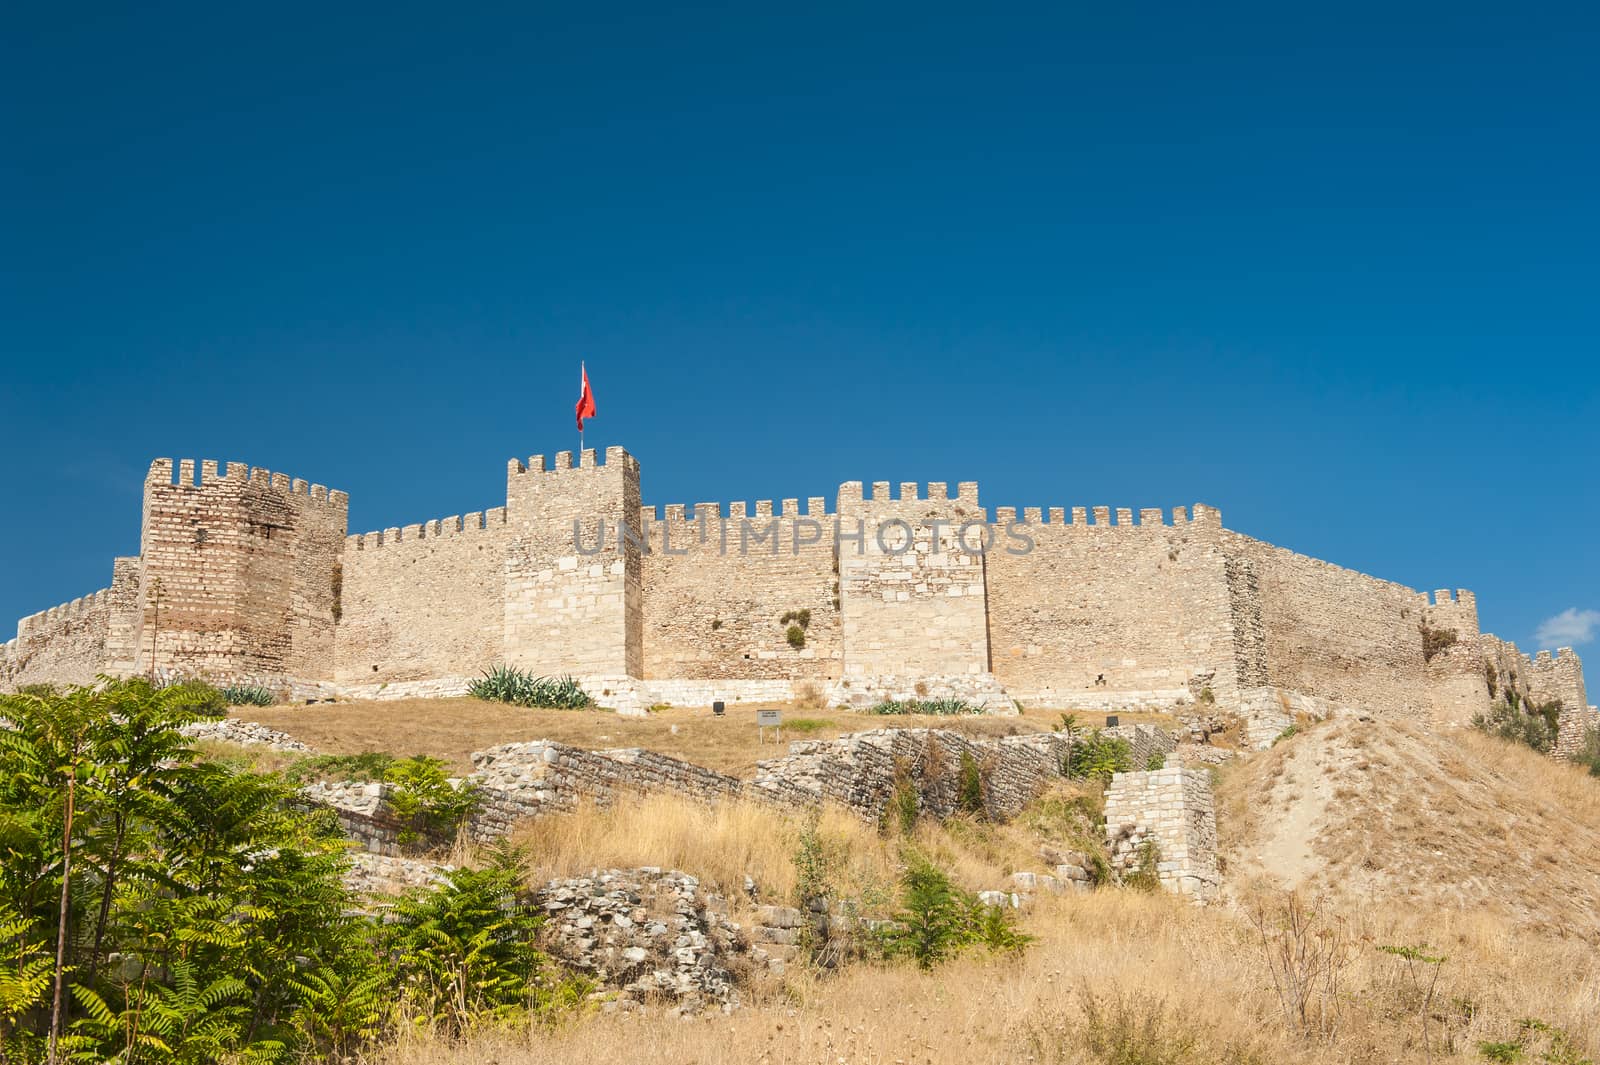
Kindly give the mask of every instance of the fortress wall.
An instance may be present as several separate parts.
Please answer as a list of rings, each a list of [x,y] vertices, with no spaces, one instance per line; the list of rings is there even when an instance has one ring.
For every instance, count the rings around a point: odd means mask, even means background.
[[[1075,508],[1070,524],[1057,509],[1042,523],[1039,511],[1025,511],[1024,531],[1034,545],[1025,553],[1008,553],[1003,533],[997,531],[997,547],[985,557],[994,674],[1008,689],[1068,705],[1075,694],[1094,696],[1117,690],[1183,689],[1191,679],[1231,662],[1233,622],[1225,555],[1219,548],[1220,516],[1209,508],[1197,507],[1193,523],[1179,507],[1168,526],[1159,510],[1143,510],[1141,523],[1133,524],[1131,510],[1119,510],[1117,523],[1110,523],[1110,509],[1101,507],[1090,524],[1084,508]],[[1233,684],[1231,668],[1211,682],[1224,689]],[[1004,522],[1012,513],[1002,507],[996,517]]]
[[[22,686],[35,683],[84,684],[92,682],[105,668],[105,650],[111,603],[110,589],[105,589],[19,620],[16,640],[8,642],[0,656],[0,690],[13,691]]]
[[[352,684],[391,683],[458,675],[474,676],[499,661],[503,636],[505,570],[511,537],[503,506],[489,510],[350,537],[344,542],[335,681]]]
[[[975,482],[963,482],[952,499],[945,483],[931,483],[923,493],[915,482],[902,482],[899,495],[891,499],[889,482],[875,482],[871,496],[865,498],[860,481],[841,485],[836,509],[844,535],[862,537],[838,542],[845,678],[978,674],[989,670],[988,640],[982,556],[957,549],[962,523],[986,523]],[[969,542],[981,533],[976,525],[969,533]]]
[[[198,479],[193,460],[179,462],[176,483],[171,459],[157,459],[146,478],[141,540],[143,579],[138,661],[147,660],[154,644],[158,667],[216,677],[326,673],[332,665],[333,537],[343,535],[347,505],[346,494],[258,468],[230,462],[220,476],[217,462],[202,462]]]
[[[732,504],[725,518],[718,504],[667,507],[661,517],[651,508],[644,508],[644,528],[649,550],[644,562],[643,662],[646,678],[723,679],[838,678],[842,667],[842,636],[833,548],[833,520],[816,497],[802,517],[798,500],[783,500],[775,515],[771,501],[758,501],[750,514],[743,503]],[[797,610],[809,610],[805,646],[797,650],[788,644],[783,616]]]
[[[294,481],[287,496],[293,521],[294,540],[291,555],[288,610],[290,643],[283,672],[298,678],[331,678],[335,667],[336,615],[342,608],[342,561],[347,533],[348,508],[343,493],[331,492],[324,498],[321,485],[307,487],[304,481]]]
[[[109,590],[108,627],[106,642],[106,672],[120,676],[149,671],[148,657],[142,664],[136,659],[142,636],[143,612],[143,562],[138,556],[114,558],[112,586]]]
[[[1432,629],[1454,631],[1459,641],[1467,641],[1480,634],[1479,621],[1474,592],[1463,589],[1454,590],[1440,589],[1433,593],[1432,600],[1423,607],[1423,619]]]
[[[1565,755],[1576,754],[1583,745],[1585,732],[1593,722],[1588,713],[1588,703],[1580,659],[1571,648],[1561,648],[1553,655],[1547,651],[1540,651],[1533,660],[1529,678],[1530,693],[1534,702],[1540,704],[1559,700],[1562,706],[1556,752]]]
[[[1548,651],[1539,651],[1533,659],[1528,673],[1529,693],[1535,703],[1544,703],[1559,700],[1566,709],[1584,710],[1588,704],[1580,658],[1571,648],[1561,648],[1553,655]]]
[[[507,522],[511,536],[506,572],[503,655],[507,664],[541,674],[570,674],[589,677],[639,677],[643,668],[643,570],[639,463],[621,447],[607,448],[603,464],[593,449],[582,451],[575,466],[570,451],[556,454],[554,469],[546,469],[543,456],[534,455],[526,466],[516,459],[508,465]]]
[[[1442,589],[1429,596],[1419,595],[1424,623],[1433,629],[1456,634],[1456,642],[1436,652],[1426,665],[1427,688],[1432,720],[1437,725],[1464,726],[1489,709],[1491,703],[1490,680],[1492,675],[1498,693],[1502,672],[1507,676],[1517,671],[1515,647],[1511,648],[1511,658],[1502,656],[1503,643],[1480,633],[1475,597],[1471,591]]]
[[[1458,643],[1436,654],[1427,664],[1427,691],[1429,696],[1432,722],[1437,725],[1456,727],[1470,725],[1473,718],[1489,709],[1491,700],[1486,662],[1493,663],[1495,658],[1484,653],[1488,650],[1476,637],[1468,641]]]
[[[1343,702],[1363,709],[1418,714],[1429,712],[1420,628],[1425,597],[1411,589],[1267,544],[1231,531],[1222,532],[1222,549],[1247,561],[1253,569],[1264,631],[1265,669],[1268,685]]]

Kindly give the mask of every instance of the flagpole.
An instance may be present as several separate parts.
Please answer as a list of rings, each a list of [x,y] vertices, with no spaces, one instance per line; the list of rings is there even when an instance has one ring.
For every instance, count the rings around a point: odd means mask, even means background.
[[[582,465],[583,441],[583,430],[582,421],[580,417],[579,421],[580,439],[580,446],[578,450],[578,464]],[[580,359],[580,402],[582,394],[583,383],[586,379],[586,366],[584,361]]]

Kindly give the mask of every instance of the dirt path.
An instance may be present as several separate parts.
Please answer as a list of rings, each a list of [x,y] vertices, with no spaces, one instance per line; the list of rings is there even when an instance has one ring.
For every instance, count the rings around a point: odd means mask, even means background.
[[[1319,832],[1326,824],[1334,790],[1334,776],[1326,771],[1331,759],[1339,759],[1344,753],[1328,742],[1326,734],[1286,741],[1293,745],[1287,753],[1282,776],[1273,785],[1269,808],[1261,817],[1262,837],[1245,857],[1251,873],[1269,878],[1290,889],[1302,887],[1322,868],[1322,863],[1313,854],[1313,844]]]

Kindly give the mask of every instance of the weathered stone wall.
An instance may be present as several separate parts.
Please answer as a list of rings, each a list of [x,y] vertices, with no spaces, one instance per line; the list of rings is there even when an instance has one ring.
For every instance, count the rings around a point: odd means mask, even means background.
[[[423,680],[456,674],[475,676],[500,660],[505,621],[504,594],[510,537],[504,507],[348,537],[342,555],[341,614],[333,679],[344,684],[368,684]]]
[[[155,460],[146,481],[141,541],[142,574],[136,664],[153,658],[157,665],[211,677],[327,675],[332,666],[335,571],[345,531],[347,500],[346,494],[268,471],[230,462],[220,477],[216,462],[204,461],[198,481],[193,460],[180,461],[175,484],[171,460]]]
[[[148,659],[141,663],[137,658],[142,639],[143,612],[142,605],[143,566],[140,557],[114,558],[112,586],[109,590],[108,621],[103,672],[113,675],[126,675],[146,669],[151,665]]]
[[[1584,742],[1585,733],[1594,723],[1589,711],[1580,658],[1571,648],[1561,648],[1553,655],[1547,651],[1540,651],[1533,660],[1529,674],[1529,686],[1533,701],[1538,704],[1560,701],[1562,707],[1556,753],[1563,755],[1577,754]]]
[[[725,518],[718,504],[669,505],[659,518],[653,508],[645,508],[645,531],[651,552],[644,566],[644,676],[650,678],[720,679],[805,678],[824,680],[839,676],[842,666],[842,638],[833,546],[833,517],[826,514],[822,498],[812,498],[805,515],[800,515],[798,499],[784,499],[776,516],[771,501],[756,501],[754,514],[747,514],[745,502],[732,503]],[[808,611],[804,646],[796,649],[787,642],[785,614]]]
[[[675,870],[644,869],[595,871],[588,875],[550,881],[536,894],[536,903],[548,917],[541,935],[542,945],[569,966],[621,991],[620,1000],[607,1008],[632,1008],[663,1000],[672,1001],[674,1012],[691,1013],[714,1005],[728,1010],[739,1003],[736,986],[740,974],[756,965],[747,936],[728,916],[726,899],[702,890],[698,878]]]
[[[1411,589],[1264,543],[1230,531],[1222,532],[1222,549],[1246,559],[1253,568],[1264,634],[1266,684],[1378,710],[1425,718],[1429,710],[1420,627],[1424,598]]]
[[[786,805],[827,800],[846,806],[872,820],[881,817],[897,787],[903,782],[916,790],[920,809],[935,816],[947,816],[959,810],[959,789],[964,756],[979,765],[986,811],[999,818],[1012,817],[1054,780],[1059,779],[1062,760],[1070,751],[1071,743],[1063,734],[1043,733],[980,741],[948,730],[924,729],[883,729],[852,734],[835,740],[793,743],[787,757],[761,762],[747,793],[767,797]]]
[[[990,671],[982,555],[959,549],[958,539],[965,523],[973,523],[968,542],[977,548],[987,524],[975,483],[963,482],[952,500],[944,483],[929,484],[924,495],[915,482],[901,483],[899,498],[890,499],[890,482],[874,482],[871,498],[864,498],[861,482],[848,482],[839,488],[836,510],[840,524],[839,563],[845,677],[854,681],[881,676],[976,674]]]
[[[5,644],[0,653],[0,684],[8,689],[35,683],[83,684],[91,682],[104,667],[111,606],[111,593],[108,588],[20,620],[16,639]]]
[[[1181,690],[1196,673],[1212,672],[1223,697],[1234,689],[1233,626],[1225,557],[1218,546],[1220,514],[1198,505],[1192,522],[1182,507],[1173,512],[1173,525],[1164,525],[1160,510],[1144,510],[1137,525],[1131,510],[1119,509],[1113,525],[1109,507],[1093,507],[1094,523],[1088,522],[1086,508],[1074,508],[1069,524],[1062,508],[1050,509],[1046,523],[1037,509],[1026,509],[1020,531],[1033,541],[1031,552],[1009,553],[1002,538],[985,561],[995,677],[1027,705],[1071,705],[1079,697],[1095,698],[1117,691]],[[998,508],[997,528],[1016,517],[1010,508]]]
[[[1137,870],[1146,841],[1154,841],[1158,856],[1157,872],[1162,885],[1201,899],[1212,895],[1221,881],[1216,861],[1216,826],[1210,776],[1207,770],[1180,768],[1115,774],[1105,796],[1106,826],[1112,845],[1112,865],[1123,875]]]

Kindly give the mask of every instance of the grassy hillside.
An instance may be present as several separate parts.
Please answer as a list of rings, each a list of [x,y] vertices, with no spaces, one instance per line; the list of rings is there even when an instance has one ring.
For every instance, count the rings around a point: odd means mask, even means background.
[[[1577,767],[1471,730],[1429,733],[1403,723],[1368,723],[1343,719],[1317,725],[1229,769],[1220,783],[1218,821],[1228,880],[1236,886],[1256,879],[1305,892],[1501,920],[1525,933],[1600,943],[1600,782]]]
[[[413,1032],[372,1060],[403,1065],[538,1065],[590,1060],[678,1063],[1057,1063],[1113,1065],[1538,1061],[1577,1064],[1600,1054],[1600,980],[1592,899],[1600,876],[1600,781],[1496,739],[1350,721],[1316,726],[1223,772],[1218,794],[1231,893],[1208,908],[1121,888],[1038,902],[1022,924],[1037,940],[1018,958],[973,954],[929,971],[881,962],[860,962],[831,975],[796,970],[753,989],[744,1010],[687,1022],[658,1015],[595,1015],[560,1027],[480,1034],[456,1046]],[[796,821],[768,810],[735,806],[714,812],[666,799],[542,821],[522,830],[537,876],[644,861],[681,866],[725,887],[751,873],[772,896],[792,892]],[[922,824],[913,841],[976,889],[1038,862],[1037,811],[1012,825]],[[839,814],[821,825],[847,866],[851,891],[890,891],[904,850],[900,843]]]

